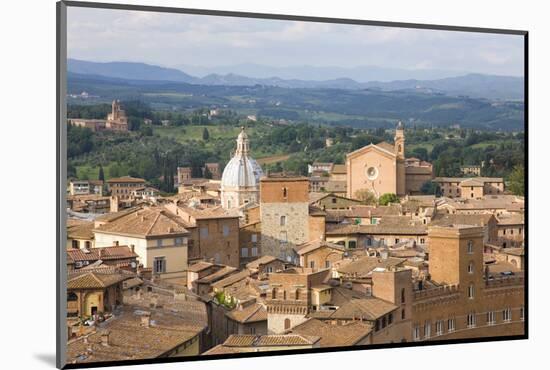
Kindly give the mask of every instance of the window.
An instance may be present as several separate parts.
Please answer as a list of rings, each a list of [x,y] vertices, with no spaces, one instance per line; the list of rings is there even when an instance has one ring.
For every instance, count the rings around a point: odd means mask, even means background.
[[[85,241],[85,248],[89,249],[90,247],[91,249],[91,242],[89,241]]]
[[[436,336],[442,335],[443,333],[443,320],[437,320],[436,323],[436,327],[435,332],[436,330]]]
[[[473,274],[474,272],[474,266],[473,262],[470,262],[468,266],[468,272],[469,274]]]
[[[288,194],[287,188],[285,187],[284,186],[282,190],[283,192],[283,198],[287,198]]]
[[[510,235],[513,235],[513,231],[515,230],[511,229],[510,231]]]
[[[163,240],[162,239],[158,239],[156,242],[157,247],[162,247],[163,243]]]
[[[77,295],[73,292],[69,292],[67,295],[67,300],[68,302],[73,301],[77,301],[78,299]]]
[[[507,308],[502,311],[503,321],[506,322],[510,322],[512,318],[512,313],[510,308]]]
[[[177,237],[179,238],[175,238],[174,242],[176,246],[179,246],[183,244],[183,238],[181,237]]]
[[[271,293],[272,299],[277,299],[277,288],[273,288],[272,291],[272,295]]]
[[[251,242],[253,243],[257,243],[257,234],[252,234],[251,237]]]
[[[406,310],[402,309],[401,314],[401,319],[404,320],[406,316],[405,311]]]
[[[286,216],[284,215],[282,216],[280,216],[280,226],[285,226],[286,224]]]
[[[420,244],[425,244],[425,239],[424,238],[420,238]],[[426,221],[425,219],[424,221]]]
[[[348,240],[348,248],[351,249],[355,249],[357,244],[358,243],[354,240],[350,240],[349,242]]]
[[[472,241],[468,241],[467,248],[467,253],[469,254],[473,254],[473,243]]]
[[[227,225],[223,225],[223,236],[226,237],[229,235],[229,226]]]
[[[405,288],[402,288],[401,291],[401,304],[404,304],[405,302]]]
[[[420,329],[418,325],[415,325],[414,329],[413,327],[413,340],[417,341],[418,340],[420,339]]]
[[[525,311],[524,306],[521,306],[520,309],[520,320],[523,321],[524,321],[525,317]]]
[[[167,272],[166,271],[166,262],[165,257],[155,257],[154,260],[153,269],[154,267],[154,273],[158,274]]]
[[[476,314],[474,313],[469,313],[467,316],[467,327],[470,328],[474,328],[476,325]]]
[[[452,332],[454,331],[456,326],[455,324],[455,320],[454,318],[450,318],[449,320],[448,318],[448,332]]]
[[[496,315],[494,311],[488,311],[487,314],[487,325],[494,325],[496,322]]]
[[[256,257],[258,254],[258,248],[256,247],[252,247],[251,250],[251,256]]]
[[[331,200],[333,204],[336,204],[337,200],[336,198],[332,198]]]
[[[201,238],[205,238],[208,237],[208,227],[201,227],[200,230],[200,236]]]
[[[468,297],[469,299],[473,299],[474,297],[474,291],[475,289],[473,284],[470,284],[468,288]]]
[[[315,262],[314,261],[310,261],[309,266],[310,264],[310,268],[314,268],[315,266]]]
[[[286,243],[287,241],[287,232],[285,231],[281,231],[279,235],[279,240],[280,238],[281,243]]]
[[[284,321],[284,328],[285,330],[290,329],[291,325],[291,323],[290,319],[286,318]]]
[[[424,327],[424,337],[425,339],[430,338],[431,334],[431,323],[427,321],[426,320]],[[437,323],[436,324],[437,326]]]
[[[399,243],[400,239],[398,238],[396,238],[395,241],[396,244]]]
[[[79,249],[79,241],[77,240],[72,240],[72,248],[77,249]]]
[[[393,313],[390,313],[388,316],[388,325],[391,325],[393,322]]]
[[[245,258],[248,257],[248,248],[241,248],[241,257]]]
[[[227,208],[230,209],[232,205],[231,200],[227,200]]]
[[[272,273],[273,272],[273,268],[272,266],[268,266],[266,269],[267,274],[268,273]]]

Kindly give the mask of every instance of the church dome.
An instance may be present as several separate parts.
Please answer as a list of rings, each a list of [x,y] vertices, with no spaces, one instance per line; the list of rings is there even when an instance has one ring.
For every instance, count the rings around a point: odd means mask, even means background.
[[[260,176],[263,176],[263,172],[259,164],[254,159],[243,156],[234,156],[228,163],[224,169],[221,180],[221,187],[255,187],[259,185]]]
[[[249,146],[248,136],[243,127],[237,139],[237,149],[234,156],[228,163],[224,169],[221,180],[222,189],[228,187],[258,187],[260,178],[263,176],[263,172],[260,166],[255,160],[248,156]]]

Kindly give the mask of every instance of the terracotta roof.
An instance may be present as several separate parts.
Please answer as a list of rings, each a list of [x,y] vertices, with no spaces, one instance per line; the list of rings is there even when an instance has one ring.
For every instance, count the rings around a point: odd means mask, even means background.
[[[331,172],[333,174],[345,174],[347,173],[347,169],[345,164],[334,164],[333,168]]]
[[[319,341],[321,337],[295,334],[281,335],[238,335],[232,334],[223,344],[225,347],[260,347],[283,346],[309,346],[313,345]]]
[[[316,311],[310,314],[310,317],[322,319],[341,319],[345,320],[354,319],[361,319],[373,321],[397,309],[396,305],[378,298],[372,297],[362,296],[349,289],[343,288],[333,288],[331,298],[331,303],[339,307],[336,310]]]
[[[213,266],[214,266],[214,264],[204,261],[199,261],[199,262],[192,264],[194,265],[189,266],[188,271],[193,272],[199,272],[207,269]]]
[[[347,274],[359,277],[364,277],[368,275],[376,268],[386,268],[398,266],[403,264],[406,259],[402,258],[389,257],[385,259],[378,257],[363,256],[357,259],[357,260],[349,262],[345,264],[341,264],[337,271],[342,274]]]
[[[67,249],[67,262],[88,261],[96,261],[101,259],[105,261],[109,260],[124,259],[136,258],[139,256],[134,252],[127,246],[110,246],[112,247],[93,248],[85,249],[87,248],[77,249]]]
[[[400,221],[398,222],[386,222],[384,221],[379,224],[373,225],[358,225],[339,223],[341,224],[326,224],[326,235],[360,234],[373,235],[427,235],[427,230],[426,225],[415,223],[410,218],[405,222]]]
[[[69,279],[67,282],[67,290],[90,289],[102,289],[113,285],[121,282],[131,277],[131,276],[120,274],[104,274],[93,272],[88,272]]]
[[[67,224],[67,238],[72,239],[87,239],[92,240],[94,237],[93,231],[94,227],[94,221],[84,221],[83,222],[76,224],[71,225]]]
[[[498,226],[499,225],[523,225],[524,223],[524,214],[513,214],[509,215],[502,215],[497,217]]]
[[[302,255],[313,251],[322,248],[328,248],[343,252],[346,250],[343,246],[333,243],[322,240],[314,240],[297,246],[296,245],[295,249],[298,255]]]
[[[132,235],[145,237],[177,234],[187,234],[188,230],[185,228],[185,224],[180,218],[161,208],[153,207],[145,207],[143,209],[124,215],[105,224],[100,226],[93,231],[96,233],[105,233]]]
[[[249,270],[243,270],[224,278],[219,280],[212,284],[212,287],[216,289],[222,289],[233,284],[250,276],[250,274],[251,274]]]
[[[140,178],[136,178],[129,176],[122,176],[124,177],[114,178],[107,180],[107,183],[144,183],[147,181],[144,179]]]
[[[517,256],[524,256],[525,252],[525,248],[504,248],[499,252],[506,254]]]
[[[85,337],[87,342],[84,341],[84,337],[67,342],[67,363],[86,363],[108,361],[142,359],[148,359],[160,357],[200,334],[205,327],[183,317],[181,313],[170,310],[162,310],[156,309],[151,315],[151,324],[148,328],[141,325],[141,315],[145,314],[141,306],[128,306],[124,305],[122,311],[116,313],[114,317],[101,324],[98,331]],[[109,333],[109,346],[101,345],[101,335],[105,332]]]
[[[272,256],[267,255],[259,258],[246,264],[246,268],[256,269],[260,268],[260,266],[268,264],[275,261],[279,260],[279,258]],[[281,260],[281,262],[285,262],[283,261]]]
[[[309,335],[311,336],[315,335],[321,337],[320,342],[320,347],[328,347],[351,346],[356,344],[370,334],[373,328],[372,324],[366,322],[356,321],[343,325],[335,325],[329,324],[321,320],[311,318],[306,321],[292,328],[291,332],[295,334]]]
[[[439,214],[435,213],[437,214],[432,218],[431,225],[438,226],[443,226],[456,224],[469,225],[480,226],[484,226],[488,224],[494,218],[493,214]]]
[[[226,266],[221,269],[215,272],[200,279],[196,280],[197,283],[211,283],[222,279],[226,276],[235,272],[237,269],[233,267],[227,266]]]
[[[247,323],[263,321],[267,321],[267,312],[266,307],[262,304],[258,303],[254,303],[242,308],[237,308],[233,310],[226,313],[227,317],[235,321],[242,323]]]
[[[489,182],[503,182],[503,178],[478,177],[465,178],[457,177],[437,177],[432,180],[435,182],[447,182],[460,183],[464,181],[471,180],[475,179],[477,181],[484,182],[482,183]]]

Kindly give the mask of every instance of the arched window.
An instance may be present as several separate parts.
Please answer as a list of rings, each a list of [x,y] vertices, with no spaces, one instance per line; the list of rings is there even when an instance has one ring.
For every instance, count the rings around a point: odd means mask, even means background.
[[[67,295],[67,301],[69,302],[73,301],[77,301],[78,299],[77,295],[73,292],[69,292]]]
[[[469,274],[473,274],[474,272],[474,263],[472,262],[470,262],[468,266],[468,272]]]
[[[468,288],[468,298],[473,299],[474,297],[475,289],[473,284],[470,284]]]
[[[285,330],[290,329],[291,325],[291,323],[290,319],[286,318],[284,321],[284,328]]]

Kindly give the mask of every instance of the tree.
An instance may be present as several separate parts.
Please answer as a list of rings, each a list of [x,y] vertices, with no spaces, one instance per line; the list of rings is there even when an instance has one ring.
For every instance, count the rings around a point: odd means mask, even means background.
[[[441,192],[440,187],[437,183],[430,181],[426,181],[421,187],[420,192],[421,190],[422,194],[429,195],[433,195],[440,196]]]
[[[99,172],[98,179],[102,181],[105,181],[104,171],[102,165],[100,164],[99,168]]]
[[[516,195],[524,196],[525,192],[525,174],[523,165],[515,166],[510,175],[509,180],[509,184],[510,184],[509,188],[512,193]]]
[[[392,203],[396,203],[400,200],[399,199],[396,194],[392,193],[386,193],[379,197],[379,204],[384,206],[389,204]]]
[[[361,189],[356,191],[354,195],[356,199],[361,200],[364,204],[371,205],[375,205],[377,201],[375,194],[371,191],[367,189]]]
[[[203,140],[208,141],[210,136],[209,133],[208,129],[205,127],[204,127],[202,135]]]
[[[208,179],[212,179],[212,174],[208,167],[208,166],[205,165],[204,170],[204,178]]]

